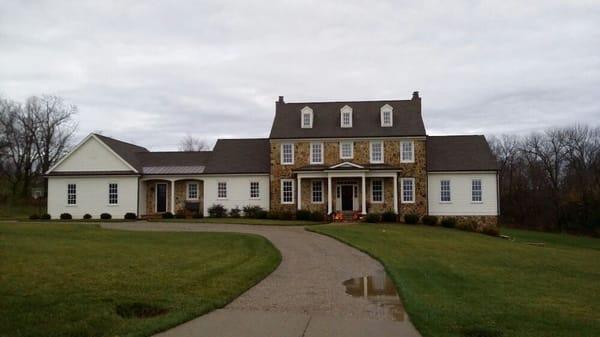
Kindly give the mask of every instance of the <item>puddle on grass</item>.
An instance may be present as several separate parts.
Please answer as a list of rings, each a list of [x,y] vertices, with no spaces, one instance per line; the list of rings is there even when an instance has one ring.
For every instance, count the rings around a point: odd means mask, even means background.
[[[346,289],[346,293],[354,297],[366,298],[371,303],[384,310],[396,321],[409,321],[393,282],[383,270],[381,272],[374,275],[360,277],[349,279],[343,282]]]

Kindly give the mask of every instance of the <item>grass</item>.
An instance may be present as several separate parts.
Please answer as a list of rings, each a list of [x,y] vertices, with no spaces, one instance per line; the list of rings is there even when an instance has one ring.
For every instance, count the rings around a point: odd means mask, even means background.
[[[194,219],[153,219],[149,221],[158,222],[175,222],[198,223],[206,223],[229,224],[263,225],[280,226],[305,226],[322,224],[325,222],[320,222],[297,220],[287,220],[265,219],[241,218],[214,218],[206,217],[208,218]]]
[[[94,225],[45,223],[0,223],[0,336],[148,336],[223,306],[272,272],[280,262],[281,256],[269,241],[259,236],[228,233],[183,233],[118,231],[102,229]]]
[[[41,207],[23,204],[0,204],[0,219],[28,219],[30,215],[35,214],[45,213],[46,209],[45,205]],[[38,211],[41,209],[41,212]]]
[[[600,239],[506,229],[504,233],[516,237],[514,242],[484,235],[437,227],[397,225],[364,225],[318,226],[310,229],[339,239],[367,252],[381,261],[396,284],[412,321],[424,336],[504,336],[550,337],[555,336],[600,336]],[[545,242],[545,246],[532,246],[526,242]]]

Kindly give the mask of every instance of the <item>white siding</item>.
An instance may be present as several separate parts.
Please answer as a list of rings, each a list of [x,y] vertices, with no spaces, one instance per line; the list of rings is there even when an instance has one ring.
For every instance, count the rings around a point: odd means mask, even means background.
[[[132,212],[137,214],[137,204],[138,182],[137,177],[117,177],[104,176],[100,177],[49,177],[48,182],[48,212],[54,219],[58,219],[61,213],[70,213],[74,219],[81,219],[87,212],[97,219],[104,212],[109,213],[115,218],[123,218],[125,213]],[[109,183],[118,183],[118,205],[108,205],[108,187]],[[76,184],[76,191],[77,201],[76,205],[67,205],[67,184]]]
[[[269,211],[270,201],[270,196],[269,175],[245,176],[207,176],[202,178],[204,181],[204,215],[208,217],[208,208],[215,204],[222,204],[229,210],[236,207],[242,208],[248,205],[257,205]],[[218,182],[227,182],[227,199],[222,199],[217,198],[217,188]],[[250,199],[250,184],[253,180],[259,182],[259,190],[260,197],[257,199]]]
[[[87,141],[80,146],[65,159],[54,171],[121,171],[125,170],[129,171],[132,169],[128,166],[119,158],[109,150],[94,137],[90,137]]]
[[[497,215],[497,189],[496,172],[470,172],[466,173],[428,173],[428,193],[429,215]],[[477,203],[471,201],[471,183],[473,179],[481,179],[482,185],[482,202]],[[440,190],[441,180],[449,180],[451,188],[451,202],[440,202]]]

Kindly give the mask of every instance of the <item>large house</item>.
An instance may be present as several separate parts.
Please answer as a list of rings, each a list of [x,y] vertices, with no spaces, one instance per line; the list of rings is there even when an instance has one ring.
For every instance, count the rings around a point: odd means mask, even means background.
[[[305,209],[331,214],[340,211],[362,213],[392,211],[401,215],[411,214],[456,217],[461,221],[475,221],[487,225],[496,225],[498,210],[497,164],[484,136],[427,136],[421,112],[421,99],[416,91],[410,100],[319,102],[286,103],[281,95],[276,103],[276,112],[269,139],[219,139],[212,151],[190,152],[152,152],[143,147],[92,133],[46,173],[49,181],[48,211],[54,218],[65,212],[81,218],[86,212],[97,218],[102,213],[110,213],[114,217],[121,217],[128,212],[145,215],[198,209],[205,213],[212,204],[222,204],[228,209],[256,204],[267,210],[290,211]]]

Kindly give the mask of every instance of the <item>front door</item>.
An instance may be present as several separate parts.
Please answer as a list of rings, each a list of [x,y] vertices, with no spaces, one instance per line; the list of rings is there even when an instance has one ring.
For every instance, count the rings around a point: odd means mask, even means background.
[[[346,211],[348,210],[349,211],[353,210],[353,186],[351,185],[342,185],[341,188],[342,210]]]
[[[158,183],[156,186],[156,212],[158,213],[162,213],[166,212],[167,204],[166,205],[167,197],[167,184],[165,183]]]

